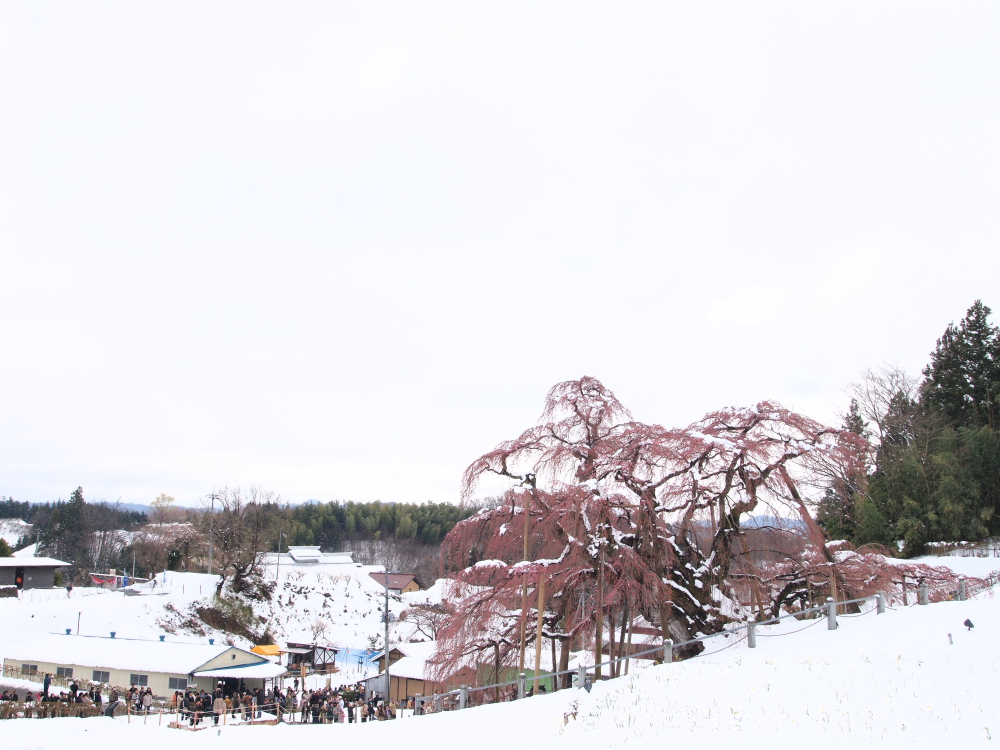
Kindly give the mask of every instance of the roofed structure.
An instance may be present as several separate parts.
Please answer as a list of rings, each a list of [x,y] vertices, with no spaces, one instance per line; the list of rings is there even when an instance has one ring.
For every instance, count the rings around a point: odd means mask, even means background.
[[[420,580],[415,574],[405,573],[388,573],[388,586],[390,593],[395,594],[409,593],[426,588]],[[370,577],[381,585],[385,585],[387,573],[377,572],[369,572]]]
[[[96,682],[123,687],[134,685],[151,688],[157,696],[168,696],[175,690],[185,690],[189,685],[210,689],[215,687],[219,677],[234,679],[261,681],[284,675],[285,668],[246,650],[226,644],[206,644],[86,636],[47,634],[20,645],[6,648],[5,668],[20,670],[23,674],[47,673],[69,677],[84,682]]]
[[[59,568],[68,568],[70,563],[46,557],[0,557],[0,586],[15,586],[20,589],[50,588],[54,587],[55,573]]]
[[[389,669],[390,683],[388,691],[390,700],[401,700],[412,698],[418,694],[426,696],[445,691],[460,684],[474,684],[476,675],[475,669],[469,666],[461,667],[444,681],[436,679],[435,671],[429,663],[436,651],[438,645],[435,640],[415,643],[400,643],[389,649]],[[366,698],[374,693],[385,694],[385,651],[374,656],[379,662],[380,674],[362,681],[366,684]]]
[[[294,567],[298,566],[309,567],[331,565],[355,565],[354,561],[350,553],[324,553],[319,546],[289,546],[287,552],[277,553],[272,552],[266,553],[264,563],[267,567]]]

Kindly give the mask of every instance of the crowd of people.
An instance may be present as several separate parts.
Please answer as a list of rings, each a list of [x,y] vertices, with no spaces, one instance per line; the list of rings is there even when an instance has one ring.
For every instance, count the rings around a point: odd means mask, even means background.
[[[267,712],[267,719],[293,723],[317,724],[362,723],[397,719],[402,709],[413,709],[413,700],[387,701],[375,695],[366,699],[361,684],[315,689],[300,689],[298,680],[285,690],[239,689],[226,693],[221,682],[212,694],[203,690],[175,691],[170,700],[170,710],[192,726],[210,723],[216,725],[229,719],[244,721],[261,720]],[[52,692],[47,678],[42,692],[25,691],[24,703],[55,702],[85,704],[101,708],[104,703],[101,687],[95,685],[83,691],[75,681],[71,683],[67,691]],[[107,704],[113,705],[120,700],[135,714],[150,713],[155,701],[151,688],[133,686],[122,694],[115,688],[110,688]],[[3,691],[0,701],[21,701],[19,692],[15,689]]]
[[[386,701],[374,696],[366,701],[361,686],[341,686],[335,689],[331,687],[313,690],[299,690],[297,684],[284,690],[239,690],[226,694],[221,685],[211,694],[204,690],[176,691],[171,700],[172,710],[182,716],[184,721],[195,727],[204,722],[217,725],[226,717],[243,721],[262,719],[265,711],[270,718],[292,723],[333,724],[391,720],[397,718],[400,708],[412,708],[412,702]]]
[[[221,685],[211,694],[204,690],[175,691],[171,700],[171,709],[180,714],[193,726],[200,724],[203,720],[212,719],[217,726],[221,717],[230,716],[244,720],[261,718],[263,710],[268,703],[273,704],[273,696],[261,688],[254,690],[238,690],[228,695],[224,695]]]
[[[291,688],[286,691],[285,703],[292,706],[298,698],[298,718],[301,723],[364,723],[370,721],[381,721],[396,719],[399,709],[408,707],[395,701],[387,701],[375,696],[366,701],[362,690],[357,687],[348,687],[342,686],[338,689],[326,688],[313,691],[305,690],[298,694]]]
[[[42,691],[26,690],[23,699],[24,703],[54,703],[79,704],[101,706],[103,702],[103,697],[100,689],[92,686],[87,690],[81,690],[77,682],[72,682],[67,691],[51,692],[50,682],[47,676]],[[4,690],[0,700],[17,702],[21,699],[16,689],[8,691]]]

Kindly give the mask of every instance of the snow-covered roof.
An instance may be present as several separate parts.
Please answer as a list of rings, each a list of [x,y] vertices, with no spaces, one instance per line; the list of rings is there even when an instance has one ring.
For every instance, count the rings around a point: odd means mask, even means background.
[[[415,658],[423,660],[429,659],[436,651],[437,645],[437,641],[423,641],[425,642],[407,643],[400,643],[393,647],[399,649],[407,657]]]
[[[258,663],[271,664],[258,655],[226,644],[200,644],[88,636],[47,634],[20,645],[5,648],[7,659],[77,665],[90,667],[176,674],[190,674],[217,657],[232,649],[245,653]]]
[[[392,645],[390,650],[398,650],[407,657],[413,656],[425,659],[430,657],[436,649],[436,641],[423,641],[421,642],[405,642]],[[371,657],[374,661],[384,656],[384,651],[379,651]]]
[[[46,557],[33,557],[29,558],[11,557],[0,557],[0,567],[8,568],[13,567],[69,567],[70,563]]]
[[[289,546],[288,551],[281,553],[265,553],[265,565],[275,565],[279,559],[282,566],[353,565],[354,561],[350,553],[325,553],[321,551],[319,546]]]
[[[389,670],[391,675],[399,677],[405,677],[413,679],[431,679],[427,665],[427,661],[436,653],[437,641],[426,641],[417,643],[400,643],[392,646],[390,650],[398,650],[405,655],[398,660],[390,664]],[[372,658],[376,659],[381,658],[385,652],[380,652]]]
[[[13,552],[13,558],[33,558],[37,549],[37,543],[32,543],[26,547]]]
[[[402,677],[421,680],[430,679],[427,668],[426,660],[413,657],[405,657],[390,665],[390,675],[397,677]]]

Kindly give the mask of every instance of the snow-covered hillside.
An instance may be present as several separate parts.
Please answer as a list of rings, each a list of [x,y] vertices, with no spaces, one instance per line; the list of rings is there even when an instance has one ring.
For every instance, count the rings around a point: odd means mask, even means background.
[[[0,537],[12,547],[14,547],[20,538],[31,533],[33,526],[20,519],[0,519]]]
[[[130,586],[128,592],[76,587],[70,599],[64,590],[26,590],[22,599],[0,598],[0,659],[8,645],[21,643],[41,632],[63,632],[67,628],[85,635],[107,635],[114,630],[119,637],[153,639],[164,633],[171,640],[205,643],[209,637],[247,647],[255,645],[253,639],[236,636],[208,626],[199,619],[196,609],[211,606],[218,576],[204,574],[165,572],[151,582]],[[382,568],[349,564],[316,571],[288,568],[282,569],[271,602],[254,602],[255,631],[270,633],[277,642],[318,642],[360,652],[383,638],[384,589],[368,573]],[[390,596],[389,607],[393,620],[407,607],[399,597]],[[269,580],[274,580],[276,571],[270,569]],[[356,658],[350,664],[356,668]]]
[[[965,747],[985,746],[1000,729],[1000,708],[995,699],[1000,673],[1000,599],[987,594],[968,602],[954,601],[839,617],[840,628],[829,632],[824,618],[759,628],[757,649],[748,649],[744,636],[715,637],[703,656],[681,663],[637,669],[628,677],[595,685],[590,693],[571,689],[518,702],[370,725],[230,728],[183,735],[185,744],[211,743],[214,750],[260,747],[289,738],[310,741],[372,741],[404,743],[417,748],[439,747],[441,736],[472,739],[477,750],[529,743],[566,748],[596,743],[614,747],[631,743],[694,743],[708,747],[772,748],[779,742],[835,742],[857,747],[924,747],[945,741]],[[100,633],[114,629],[127,636],[150,637],[160,632],[157,622],[167,601],[179,608],[204,599],[187,588],[206,584],[202,577],[167,574],[168,596],[79,595],[34,603],[0,600],[0,642],[29,637],[34,631],[75,628],[77,611],[81,613],[81,633]],[[282,576],[279,608],[287,610],[284,627],[293,634],[319,616],[329,621],[331,633],[346,640],[381,631],[379,587],[363,569],[352,566],[339,577]],[[143,740],[151,750],[177,743],[177,731],[105,719],[4,722],[4,748],[39,748],[68,743],[87,749]],[[969,575],[985,575],[1000,566],[1000,558],[933,558]],[[440,585],[429,592],[404,596],[411,603],[440,597]],[[201,640],[198,636],[178,634],[178,638]],[[394,600],[394,613],[405,604]]]
[[[224,750],[271,746],[276,742],[394,742],[418,749],[439,747],[443,735],[480,750],[530,743],[548,747],[621,746],[632,743],[656,744],[693,743],[700,747],[774,748],[778,742],[836,743],[851,747],[930,747],[943,742],[962,748],[988,746],[1000,727],[1000,708],[995,699],[999,668],[1000,600],[984,597],[975,601],[942,603],[841,618],[839,630],[827,631],[825,621],[791,622],[761,632],[757,649],[749,651],[744,640],[710,646],[717,652],[678,664],[651,667],[625,678],[596,685],[589,694],[574,689],[512,703],[370,725],[232,728],[179,735],[176,730],[106,719],[64,719],[3,722],[5,749],[42,748],[69,744],[79,748],[95,748],[140,741],[150,750],[175,746],[181,736],[186,745]],[[976,625],[971,632],[961,624],[968,618]]]

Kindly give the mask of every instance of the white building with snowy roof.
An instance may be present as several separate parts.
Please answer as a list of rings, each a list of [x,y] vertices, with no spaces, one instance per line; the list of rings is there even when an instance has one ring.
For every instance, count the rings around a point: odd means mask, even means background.
[[[155,696],[167,697],[176,690],[197,689],[213,690],[221,681],[229,691],[240,686],[252,688],[263,687],[266,681],[282,676],[285,668],[254,653],[234,646],[211,643],[205,644],[150,640],[67,635],[49,634],[7,649],[9,655],[4,660],[5,674],[9,668],[20,672],[23,677],[47,673],[77,680],[79,684],[98,683],[124,688],[134,685],[151,688]]]
[[[271,569],[304,567],[310,569],[329,566],[354,566],[355,564],[351,554],[346,552],[334,553],[324,553],[319,546],[289,546],[287,551],[279,553],[269,552],[264,555],[264,565]]]

